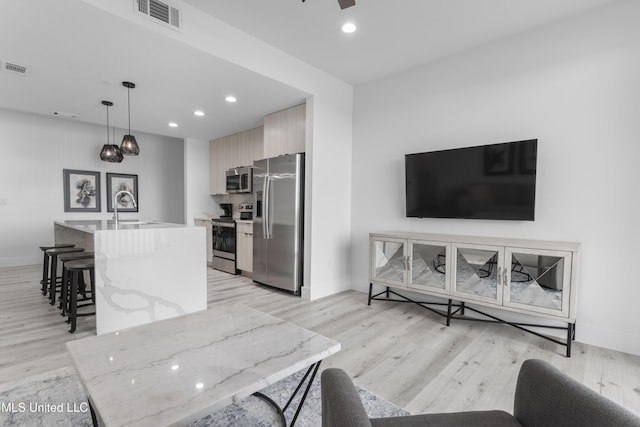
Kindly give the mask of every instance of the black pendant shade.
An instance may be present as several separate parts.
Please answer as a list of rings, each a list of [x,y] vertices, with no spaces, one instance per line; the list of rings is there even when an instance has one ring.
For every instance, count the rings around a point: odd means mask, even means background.
[[[124,135],[120,148],[122,154],[127,155],[132,155],[134,156],[139,154],[139,147],[135,138],[135,136],[131,135],[130,116],[130,89],[135,88],[135,84],[130,82],[122,82],[122,85],[127,88],[128,92],[128,107],[129,127],[129,131],[127,135]]]
[[[135,136],[131,135],[124,135],[121,145],[120,149],[124,155],[139,155],[139,147],[135,138]]]
[[[114,163],[119,163],[123,161],[124,157],[119,146],[114,144],[108,145],[110,144],[105,144],[100,152],[100,156],[101,160]]]
[[[102,104],[106,106],[107,114],[107,143],[103,145],[100,155],[101,160],[114,163],[120,163],[124,159],[121,149],[117,145],[113,144],[109,144],[109,121],[108,108],[114,104],[109,101],[102,101]]]

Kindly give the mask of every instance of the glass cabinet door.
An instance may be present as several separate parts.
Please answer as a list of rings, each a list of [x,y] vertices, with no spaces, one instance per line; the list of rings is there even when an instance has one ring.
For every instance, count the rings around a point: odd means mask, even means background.
[[[453,282],[453,294],[470,299],[499,304],[502,304],[502,277],[504,248],[500,247],[466,244],[453,246],[454,256],[452,269],[456,273]]]
[[[534,250],[507,248],[506,259],[511,265],[506,271],[505,306],[517,307],[549,314],[557,315],[561,314],[568,315],[569,303],[571,252]]]
[[[448,294],[449,288],[447,277],[447,273],[450,262],[450,244],[439,242],[415,241],[409,241],[410,266],[409,276],[407,286],[411,288],[431,291]]]
[[[371,241],[370,280],[403,287],[405,286],[406,278],[406,240],[389,238],[377,238],[373,237]]]

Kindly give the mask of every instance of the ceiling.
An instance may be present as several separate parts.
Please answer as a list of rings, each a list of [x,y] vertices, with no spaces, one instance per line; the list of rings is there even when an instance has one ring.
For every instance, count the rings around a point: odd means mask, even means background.
[[[29,75],[21,75],[0,70],[0,107],[52,116],[53,111],[77,114],[77,120],[100,124],[106,124],[106,107],[100,104],[102,100],[112,101],[115,105],[109,109],[110,123],[120,128],[127,128],[127,89],[122,86],[123,81],[135,82],[136,88],[131,90],[131,125],[133,130],[182,138],[189,137],[208,140],[262,125],[263,115],[304,102],[307,94],[227,62],[78,0],[3,0],[0,15],[0,61],[7,61],[30,67]],[[229,104],[223,99],[229,94],[236,95],[238,102]],[[206,115],[198,118],[192,113],[198,108]],[[171,120],[180,126],[174,129],[167,126]]]
[[[341,10],[337,0],[262,0],[182,0],[193,6],[353,85],[357,85],[528,30],[616,1],[612,0],[356,0],[356,6]],[[354,34],[344,34],[340,29],[347,20],[355,23],[358,29]]]
[[[76,114],[79,121],[102,124],[106,121],[105,107],[99,101],[108,99],[116,104],[110,109],[111,125],[127,128],[127,92],[120,82],[129,80],[138,86],[131,91],[131,125],[134,130],[182,138],[189,137],[207,140],[261,125],[263,115],[301,103],[308,94],[239,67],[77,0],[4,0],[0,21],[0,60],[31,67],[26,76],[0,70],[0,107],[50,116],[53,111]],[[353,85],[363,84],[393,73],[457,53],[607,4],[617,0],[356,0],[356,6],[340,11],[337,0],[181,0],[186,3],[313,65]],[[347,20],[355,22],[359,29],[353,34],[343,34],[339,28]],[[227,94],[236,95],[238,102],[230,105],[223,100]],[[202,109],[206,115],[200,118],[193,115],[195,109]],[[177,129],[168,128],[170,120],[179,124]]]

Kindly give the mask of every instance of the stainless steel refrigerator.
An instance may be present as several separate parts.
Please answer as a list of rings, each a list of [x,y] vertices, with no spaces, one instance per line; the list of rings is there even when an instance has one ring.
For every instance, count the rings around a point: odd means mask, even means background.
[[[259,283],[290,291],[299,296],[303,278],[303,268],[304,190],[304,154],[293,154],[255,161],[253,171],[254,188],[253,241],[253,281]]]

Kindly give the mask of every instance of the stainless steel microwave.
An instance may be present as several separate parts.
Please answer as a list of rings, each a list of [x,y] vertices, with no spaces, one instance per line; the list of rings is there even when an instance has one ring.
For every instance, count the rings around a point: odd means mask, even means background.
[[[226,189],[227,193],[252,193],[253,167],[239,167],[230,169],[226,173]]]

